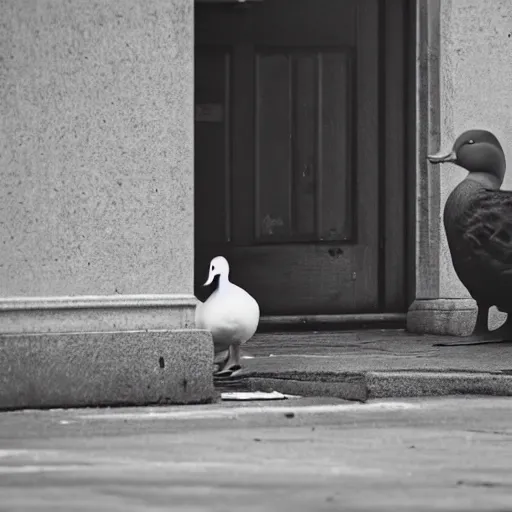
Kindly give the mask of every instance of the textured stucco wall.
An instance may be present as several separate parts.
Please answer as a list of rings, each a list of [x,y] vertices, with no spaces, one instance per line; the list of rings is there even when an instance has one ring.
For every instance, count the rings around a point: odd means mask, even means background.
[[[0,297],[87,295],[193,293],[193,0],[0,0],[0,252]]]
[[[479,128],[489,129],[499,138],[506,153],[509,170],[503,188],[512,189],[512,2],[508,0],[496,0],[485,2],[478,0],[441,0],[440,26],[441,32],[441,60],[440,64],[441,82],[441,146],[449,149],[456,137],[466,129]],[[440,257],[440,296],[449,298],[470,296],[454,273],[443,230]],[[448,195],[466,174],[461,168],[445,165],[435,171],[441,173],[441,210]]]

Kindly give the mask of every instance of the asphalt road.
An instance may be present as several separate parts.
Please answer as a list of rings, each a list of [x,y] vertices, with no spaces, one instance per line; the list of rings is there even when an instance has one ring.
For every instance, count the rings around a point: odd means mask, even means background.
[[[374,402],[362,405],[332,400],[310,399],[248,404],[230,403],[193,407],[48,411],[32,411],[0,414],[0,511],[232,511],[325,511],[329,510],[400,511],[438,510],[483,511],[512,511],[512,400],[501,398],[446,398],[441,399]]]

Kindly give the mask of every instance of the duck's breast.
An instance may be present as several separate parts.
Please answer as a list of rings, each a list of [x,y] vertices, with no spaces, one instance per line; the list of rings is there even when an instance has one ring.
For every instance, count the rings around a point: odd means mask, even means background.
[[[468,180],[463,180],[452,192],[449,196],[445,205],[444,214],[444,224],[448,243],[454,268],[458,276],[466,287],[480,271],[480,262],[467,235],[469,227],[469,222],[475,204],[482,189],[481,185],[475,182]]]
[[[226,344],[237,343],[244,343],[253,336],[258,326],[260,313],[258,303],[244,290],[234,285],[225,290],[217,289],[202,306],[195,324],[204,328],[211,332],[215,343],[222,342]]]
[[[506,191],[488,190],[477,183],[465,180],[452,192],[446,204],[444,215],[445,226],[454,268],[461,281],[476,301],[495,305],[501,305],[508,311],[512,306],[512,301],[509,297],[512,283],[512,194]]]

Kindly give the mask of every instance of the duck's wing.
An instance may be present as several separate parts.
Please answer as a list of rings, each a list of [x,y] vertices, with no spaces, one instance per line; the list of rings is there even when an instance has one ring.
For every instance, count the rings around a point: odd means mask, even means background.
[[[497,190],[483,190],[472,203],[463,221],[463,236],[473,250],[473,255],[500,274],[509,274],[512,278],[512,192]]]

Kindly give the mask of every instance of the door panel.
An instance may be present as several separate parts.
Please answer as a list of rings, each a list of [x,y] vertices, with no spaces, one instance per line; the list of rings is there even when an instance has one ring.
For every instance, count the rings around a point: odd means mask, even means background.
[[[350,118],[349,106],[353,100],[349,52],[307,50],[288,52],[285,48],[256,54],[256,129],[255,152],[256,238],[258,242],[275,243],[335,241],[348,241],[351,237],[354,217],[351,208],[351,150],[348,126]]]
[[[232,267],[232,280],[249,291],[259,301],[263,314],[285,315],[358,313],[377,311],[379,306],[378,157],[378,23],[377,0],[267,0],[244,8],[229,6],[196,7],[196,285],[205,281],[210,258],[219,254],[226,255]],[[198,298],[204,298],[204,290],[196,286]]]
[[[255,213],[255,241],[258,243],[277,240],[288,241],[292,234],[292,199],[291,195],[292,167],[292,142],[291,138],[292,122],[291,86],[290,78],[291,59],[285,52],[262,54],[256,50],[255,59],[256,70],[255,111],[255,165],[254,190],[256,198]]]

